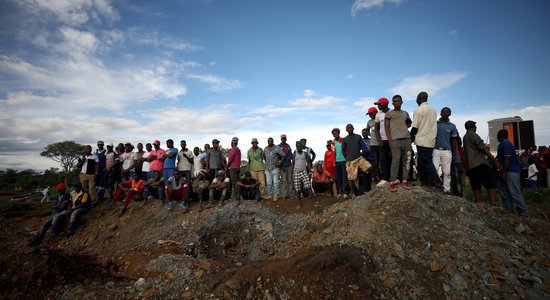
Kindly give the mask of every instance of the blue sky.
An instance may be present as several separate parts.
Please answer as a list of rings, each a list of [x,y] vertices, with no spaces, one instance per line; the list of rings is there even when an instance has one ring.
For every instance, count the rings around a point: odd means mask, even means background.
[[[536,144],[550,144],[550,127],[545,119],[550,110],[546,88],[550,83],[550,18],[550,1],[446,1],[424,0],[270,1],[175,0],[171,1],[43,0],[0,0],[2,25],[0,34],[0,168],[29,168],[42,169],[57,166],[55,162],[39,157],[39,153],[47,144],[63,140],[95,145],[97,140],[108,142],[151,142],[155,139],[187,140],[189,146],[201,146],[217,137],[228,148],[232,136],[240,137],[240,149],[249,149],[250,138],[257,137],[263,147],[270,136],[278,142],[280,133],[286,133],[291,143],[305,136],[317,153],[322,154],[331,129],[352,123],[358,132],[367,123],[365,113],[376,99],[401,94],[405,101],[403,108],[412,114],[419,91],[429,92],[429,102],[438,110],[447,105],[454,111],[451,118],[463,134],[463,123],[469,119],[477,120],[480,137],[487,139],[487,120],[518,115],[525,120],[535,120]]]

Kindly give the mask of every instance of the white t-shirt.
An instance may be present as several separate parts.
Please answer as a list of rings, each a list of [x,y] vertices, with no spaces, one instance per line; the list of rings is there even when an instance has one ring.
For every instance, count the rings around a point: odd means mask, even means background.
[[[142,172],[149,172],[150,170],[150,162],[149,162],[146,160],[145,160],[142,165]],[[147,159],[150,153],[151,152],[147,152],[145,153],[144,153],[142,158],[145,159]]]
[[[120,157],[123,162],[122,167],[124,169],[126,169],[132,165],[135,160],[137,160],[136,155],[134,152],[124,152]],[[133,168],[129,170],[134,172],[134,168]]]
[[[217,177],[215,177],[212,182],[213,183],[219,183],[219,178]],[[228,177],[226,177],[223,182],[229,183],[230,182],[230,178]]]
[[[182,150],[178,152],[177,159],[178,159],[177,166],[178,171],[190,171],[192,166],[192,165],[187,158],[182,155],[184,154],[183,150]],[[189,158],[194,159],[194,156],[192,151],[188,150],[185,153]]]
[[[201,169],[202,169],[201,160],[200,154],[199,156],[193,156],[193,160],[194,162],[192,168],[192,173],[194,177],[196,177]]]
[[[385,123],[384,118],[385,120],[385,113],[382,111],[380,111],[376,114],[375,119],[375,123],[380,124],[380,135],[382,140],[388,140],[385,130]]]
[[[422,147],[433,148],[435,147],[435,142],[437,135],[437,114],[434,108],[425,102],[415,109],[413,116],[412,127],[419,129],[415,137],[415,144]]]
[[[535,175],[538,171],[538,170],[535,164],[530,164],[528,170],[528,179],[531,180],[536,181],[539,179]]]

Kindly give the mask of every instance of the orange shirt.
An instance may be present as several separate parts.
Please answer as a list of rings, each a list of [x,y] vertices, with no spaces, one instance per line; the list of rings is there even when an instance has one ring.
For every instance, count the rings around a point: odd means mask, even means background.
[[[125,184],[127,187],[131,187],[133,191],[138,191],[142,189],[143,189],[143,185],[144,181],[143,179],[139,179],[137,182],[133,180],[129,180],[125,182]]]
[[[326,171],[324,171],[321,175],[316,169],[314,173],[313,172],[313,177],[315,181],[326,181],[330,179],[331,178],[330,174]]]

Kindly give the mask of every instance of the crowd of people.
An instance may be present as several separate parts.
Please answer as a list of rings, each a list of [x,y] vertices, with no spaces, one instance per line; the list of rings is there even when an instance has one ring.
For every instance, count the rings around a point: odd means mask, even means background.
[[[523,171],[527,187],[538,188],[538,180],[544,173],[540,169],[543,162],[549,158],[546,148],[518,156],[504,129],[498,133],[499,145],[496,158],[476,132],[476,121],[467,121],[464,126],[466,131],[462,139],[456,126],[450,120],[451,108],[442,107],[438,120],[436,111],[428,102],[428,93],[420,92],[416,100],[418,105],[412,116],[401,108],[403,100],[399,94],[392,97],[392,110],[388,99],[380,97],[368,111],[368,122],[358,135],[352,124],[346,124],[346,137],[341,137],[339,127],[331,130],[332,137],[327,143],[323,161],[315,164],[316,152],[307,145],[307,139],[296,140],[294,152],[285,134],[280,134],[280,143],[276,145],[272,137],[267,138],[267,146],[260,148],[258,139],[254,138],[244,158],[239,145],[239,137],[232,138],[231,147],[225,156],[218,139],[214,139],[201,150],[198,146],[190,150],[185,140],[180,140],[180,149],[175,148],[173,139],[166,140],[164,150],[159,139],[147,144],[137,143],[137,152],[130,142],[117,144],[98,142],[95,152],[88,144],[78,160],[80,182],[73,183],[71,193],[67,194],[65,184],[55,185],[58,192],[53,213],[29,242],[30,247],[39,245],[51,225],[53,239],[60,233],[62,222],[69,219],[68,236],[75,231],[79,216],[88,212],[93,206],[102,201],[119,205],[118,216],[124,215],[132,201],[160,199],[170,211],[176,201],[184,212],[189,211],[191,202],[198,202],[199,211],[234,199],[239,205],[241,200],[274,201],[295,197],[301,207],[303,197],[313,197],[320,193],[344,199],[352,198],[370,191],[372,185],[395,192],[400,188],[408,191],[416,176],[425,190],[464,197],[464,174],[468,177],[477,202],[481,202],[481,187],[487,188],[490,205],[496,205],[496,188],[500,188],[503,207],[510,211],[525,215],[526,209],[520,186]],[[247,162],[241,175],[243,157]],[[529,159],[525,169],[524,157]],[[412,152],[414,142],[417,153]]]

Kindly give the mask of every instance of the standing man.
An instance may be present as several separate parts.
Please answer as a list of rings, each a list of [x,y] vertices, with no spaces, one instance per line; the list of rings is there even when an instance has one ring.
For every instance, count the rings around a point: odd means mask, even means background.
[[[420,179],[423,186],[430,186],[440,188],[442,187],[441,181],[437,175],[432,156],[437,134],[437,115],[435,110],[432,106],[428,104],[428,95],[425,91],[418,94],[416,101],[419,107],[415,109],[413,116],[412,128],[410,133],[412,141],[416,143],[418,155],[418,159],[417,166]]]
[[[458,133],[455,125],[449,121],[449,117],[451,114],[451,108],[445,107],[441,109],[440,115],[441,117],[437,122],[437,132],[435,146],[433,153],[433,163],[435,168],[437,169],[441,168],[443,176],[443,193],[450,195],[451,193],[451,166],[454,160],[457,149],[457,139]]]
[[[122,161],[122,168],[121,172],[122,178],[122,182],[124,182],[133,178],[133,174],[135,171],[135,166],[137,162],[136,156],[134,152],[133,151],[133,146],[131,143],[127,142],[124,146],[125,151],[120,157]]]
[[[191,181],[192,175],[192,167],[194,163],[194,157],[193,152],[188,149],[185,140],[181,140],[180,143],[181,149],[178,153],[177,158],[177,168],[181,176],[185,178],[188,183],[192,182]]]
[[[333,148],[332,147],[332,142],[331,140],[327,140],[326,146],[327,150],[325,152],[324,156],[323,169],[330,174],[331,177],[335,180],[336,180],[335,164],[335,153]],[[334,196],[338,195],[334,192]]]
[[[410,165],[412,153],[411,140],[410,138],[407,124],[410,119],[409,114],[405,111],[401,110],[402,102],[402,97],[399,95],[394,95],[392,101],[395,108],[385,114],[385,123],[386,135],[388,139],[392,155],[392,160],[390,174],[390,181],[389,188],[391,192],[396,192],[397,190],[399,167],[402,167],[402,180],[401,184],[404,189],[409,190],[410,186],[408,182]]]
[[[283,162],[285,156],[285,152],[278,146],[274,145],[274,141],[272,137],[269,137],[267,141],[269,145],[265,147],[263,151],[263,158],[265,161],[265,170],[267,190],[267,200],[273,200],[274,202],[278,201],[277,196],[279,192],[279,178],[280,170],[279,166],[281,166]]]
[[[361,155],[361,151],[363,147],[363,140],[361,136],[354,133],[354,128],[352,124],[346,124],[346,130],[348,134],[344,139],[342,145],[342,150],[345,151],[346,166],[346,170],[350,192],[353,199],[357,194],[356,192],[355,181],[358,177],[359,169],[365,173],[371,172],[372,165]]]
[[[514,209],[514,204],[516,205],[518,214],[525,215],[527,212],[524,199],[521,191],[520,180],[521,166],[513,144],[508,139],[508,131],[503,129],[497,133],[497,139],[500,143],[498,147],[497,158],[501,166],[499,174],[499,184],[502,201],[505,209],[513,213]]]
[[[497,169],[500,169],[499,163],[491,153],[487,149],[485,144],[481,138],[476,132],[477,129],[476,122],[470,120],[465,123],[465,128],[467,131],[463,138],[464,151],[466,168],[467,172],[466,173],[470,180],[471,187],[474,192],[476,202],[481,203],[481,186],[483,185],[486,189],[488,191],[489,199],[491,206],[496,206],[496,193],[497,183],[495,178],[491,172],[491,168],[486,157],[492,160],[497,167]]]
[[[303,151],[307,153],[310,159],[311,163],[313,163],[316,157],[316,153],[314,152],[312,148],[306,146],[307,140],[308,139],[302,138],[300,141],[303,147],[304,147]]]
[[[280,136],[281,142],[279,146],[283,151],[285,153],[283,161],[281,168],[281,182],[282,180],[281,196],[285,198],[290,198],[292,191],[292,150],[290,146],[287,142],[287,137],[285,133]]]
[[[341,198],[348,199],[347,191],[348,187],[347,183],[348,181],[346,171],[346,158],[342,146],[343,140],[340,136],[340,128],[332,128],[332,134],[334,138],[331,144],[335,154],[335,168],[338,193],[336,197]]]
[[[97,193],[97,197],[103,200],[105,191],[106,183],[105,171],[104,170],[106,166],[106,149],[104,149],[104,142],[100,140],[96,143],[98,148],[96,149],[94,154],[98,157],[98,161],[99,165],[98,174],[96,178]]]
[[[234,192],[237,198],[237,183],[240,179],[240,167],[242,155],[240,150],[238,147],[238,138],[233,136],[231,143],[231,148],[228,152],[228,167],[230,175],[231,186],[230,187],[230,196]]]
[[[389,110],[389,100],[386,98],[381,98],[373,104],[377,105],[379,110],[375,117],[375,137],[378,142],[378,163],[380,170],[380,180],[376,187],[381,188],[388,183],[390,174],[391,156],[391,152],[388,139],[386,135],[385,126],[385,115]]]
[[[226,166],[226,162],[222,152],[219,147],[220,141],[216,139],[212,139],[212,148],[207,149],[206,166],[207,171],[208,169],[209,180],[213,180],[216,176],[219,170],[224,170],[225,172]],[[206,150],[206,144],[205,147]]]
[[[164,172],[163,177],[168,178],[172,176],[173,176],[176,164],[176,161],[178,153],[178,149],[174,148],[174,144],[172,139],[169,139],[166,141],[167,149],[165,152],[164,167]]]
[[[160,147],[160,143],[161,144],[159,140],[154,140],[153,145],[154,149],[149,153],[148,160],[150,163],[149,179],[150,177],[151,179],[154,175],[154,171],[158,171],[162,173],[164,176],[164,166],[165,152],[166,151],[161,148]],[[171,174],[168,176],[172,176]]]
[[[192,170],[193,178],[197,177],[201,170],[204,170],[201,161],[201,155],[199,147],[194,147],[193,150],[193,159]]]
[[[259,182],[259,186],[260,194],[263,199],[267,198],[266,189],[265,165],[263,158],[263,150],[258,146],[258,142],[257,138],[253,138],[251,142],[252,146],[247,153],[248,164],[249,170],[251,174],[251,177]]]
[[[149,155],[150,155],[152,150],[152,146],[151,143],[147,143],[145,147],[146,151],[141,158],[142,167],[141,165],[141,172],[142,172],[140,176],[142,179],[146,180],[153,177],[149,177],[150,167],[150,163],[148,160]],[[138,145],[138,150],[139,148],[139,143]]]
[[[91,196],[92,200],[95,204],[96,198],[95,186],[96,184],[95,179],[99,169],[99,163],[98,159],[96,155],[92,154],[92,148],[89,144],[84,147],[84,152],[82,156],[78,160],[77,167],[81,168],[81,171],[79,177],[81,185],[87,193],[88,192]]]
[[[374,107],[369,107],[367,114],[370,118],[367,123],[366,129],[370,138],[370,142],[369,149],[371,161],[374,169],[375,177],[372,179],[376,179],[380,177],[379,157],[379,151],[380,145],[377,138],[375,131],[376,131],[376,124],[375,120],[378,110]]]
[[[314,191],[312,190],[312,186],[311,181],[309,177],[309,173],[311,169],[311,164],[309,156],[304,150],[303,152],[303,147],[300,141],[296,141],[296,150],[293,154],[292,159],[292,170],[294,189],[298,198],[299,202],[299,207],[303,206],[302,205],[302,183],[305,191],[306,189],[311,197],[314,197]]]
[[[136,162],[135,171],[138,175],[138,177],[144,180],[147,180],[147,176],[143,176],[143,166],[144,160],[143,158],[147,152],[146,153],[143,149],[143,145],[142,143],[138,143],[137,146],[138,151],[136,153]]]

